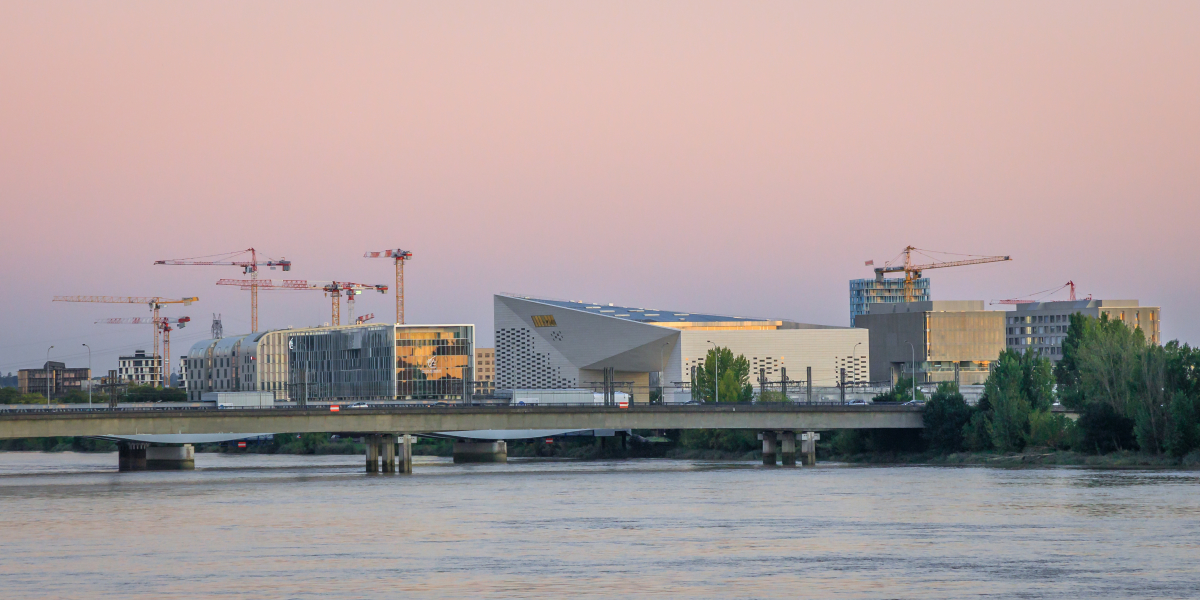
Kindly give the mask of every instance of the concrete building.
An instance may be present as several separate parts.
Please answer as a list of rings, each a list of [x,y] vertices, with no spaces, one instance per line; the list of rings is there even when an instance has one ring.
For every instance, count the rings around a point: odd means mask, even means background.
[[[652,383],[651,373],[659,374],[666,386],[664,402],[688,402],[691,369],[700,365],[714,344],[730,348],[735,355],[744,354],[750,362],[752,383],[762,368],[770,380],[778,381],[786,367],[789,381],[801,381],[811,366],[815,386],[834,386],[840,379],[840,369],[847,368],[847,381],[866,380],[869,359],[867,330],[734,316],[717,315],[503,295],[494,295],[496,389],[550,389],[595,388],[603,383],[605,369],[613,369],[614,381],[630,383],[635,403],[646,403]]]
[[[460,399],[463,394],[463,381],[470,378],[473,367],[474,325],[406,325],[367,323],[358,325],[275,330],[199,342],[189,351],[186,371],[189,401],[199,401],[207,392],[258,391],[272,392],[279,401],[433,400]]]
[[[84,383],[90,379],[90,370],[86,368],[67,368],[64,363],[55,361],[47,361],[41,369],[20,369],[17,377],[19,390],[23,393],[34,393],[41,394],[49,399],[57,398],[72,390],[85,390]]]
[[[905,302],[903,278],[880,278],[854,279],[849,281],[850,313],[850,327],[857,327],[856,318],[861,315],[867,314],[869,304],[876,303],[892,304]],[[931,301],[930,280],[926,278],[917,278],[913,282],[916,301]]]
[[[1141,307],[1138,300],[1076,300],[1067,301],[1030,303],[1016,305],[1016,310],[1006,314],[1005,333],[1007,347],[1018,351],[1033,350],[1057,362],[1062,356],[1062,342],[1066,337],[1069,324],[1069,314],[1080,314],[1095,318],[1107,314],[1109,319],[1122,322],[1132,327],[1142,329],[1149,343],[1160,344],[1160,307]]]
[[[984,301],[928,301],[893,304],[871,304],[868,313],[857,318],[858,326],[870,331],[870,380],[876,382],[894,382],[901,377],[912,376],[915,361],[917,383],[955,381],[956,371],[961,385],[981,384],[985,381],[991,366],[1005,347],[1004,330],[1004,312],[984,310]]]
[[[495,348],[475,348],[475,371],[476,393],[481,394],[490,394],[494,392],[495,386]]]
[[[161,387],[163,383],[161,376],[162,372],[162,357],[149,355],[143,350],[136,350],[133,356],[120,356],[118,363],[118,375],[127,382],[138,385],[147,385]]]

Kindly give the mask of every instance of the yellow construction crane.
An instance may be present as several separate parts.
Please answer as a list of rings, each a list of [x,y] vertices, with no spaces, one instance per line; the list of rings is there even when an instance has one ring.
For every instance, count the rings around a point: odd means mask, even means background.
[[[952,267],[1006,261],[1012,260],[1009,256],[957,255],[971,258],[947,261],[939,261],[923,253],[929,252],[939,254],[955,254],[944,252],[919,249],[908,245],[897,257],[886,263],[884,267],[878,267],[874,269],[877,281],[882,281],[886,273],[901,272],[905,273],[904,294],[904,302],[916,301],[916,295],[914,282],[921,277],[922,271],[930,269]],[[912,257],[913,253],[921,254],[933,262],[922,264],[913,264]],[[899,262],[903,256],[903,263]]]
[[[412,259],[412,252],[400,249],[391,249],[382,251],[369,251],[364,254],[364,258],[389,258],[393,259],[395,264],[396,282],[395,286],[396,298],[396,324],[405,324],[404,275],[404,263]]]
[[[160,297],[127,297],[105,296],[55,296],[52,301],[61,302],[117,303],[138,304],[146,304],[152,309],[152,320],[148,322],[153,326],[153,353],[156,358],[160,355],[160,322],[159,311],[162,306],[168,304],[183,304],[187,306],[197,301],[199,297],[187,297],[179,299],[171,299]],[[160,366],[160,381],[165,373]]]

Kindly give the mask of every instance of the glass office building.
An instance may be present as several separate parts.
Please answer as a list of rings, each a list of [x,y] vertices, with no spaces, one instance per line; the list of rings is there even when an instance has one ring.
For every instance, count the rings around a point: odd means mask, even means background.
[[[904,295],[904,278],[882,279],[851,279],[849,283],[850,307],[850,326],[855,327],[856,317],[868,313],[868,305],[872,303],[901,303],[906,301]],[[930,280],[926,278],[920,278],[913,281],[915,297],[914,301],[930,301]]]
[[[447,326],[397,326],[395,339],[396,377],[396,398],[403,400],[425,400],[458,399],[463,397],[463,382],[470,380],[474,355],[473,325],[451,325]]]

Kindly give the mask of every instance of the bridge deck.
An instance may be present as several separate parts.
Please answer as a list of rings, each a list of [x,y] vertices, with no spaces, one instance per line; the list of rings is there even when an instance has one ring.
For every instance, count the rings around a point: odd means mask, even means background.
[[[347,432],[366,433],[420,433],[442,431],[562,429],[734,429],[807,431],[812,430],[923,427],[922,407],[913,406],[781,405],[637,406],[626,408],[595,406],[453,407],[342,408],[338,413],[322,409],[246,409],[158,410],[0,411],[0,439],[37,437],[172,434]]]

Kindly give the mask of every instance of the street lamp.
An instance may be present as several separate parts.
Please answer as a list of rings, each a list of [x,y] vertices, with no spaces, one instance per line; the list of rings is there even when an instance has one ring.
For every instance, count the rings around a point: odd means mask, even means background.
[[[93,385],[92,376],[92,363],[91,350],[88,344],[84,343],[82,345],[88,348],[89,363],[88,376],[88,400],[89,410],[92,406],[92,389]]]
[[[862,342],[857,342],[854,346],[852,350],[852,363],[856,356],[856,350],[858,345],[862,345]],[[857,369],[856,372],[857,374]],[[869,381],[868,384],[869,386]]]
[[[50,398],[52,394],[52,385],[51,381],[52,371],[49,364],[49,356],[50,350],[56,346],[51,345],[46,352],[46,362],[45,366],[46,374],[46,381],[47,389],[46,393],[47,399],[47,405],[49,408],[50,402]]]
[[[665,351],[671,342],[664,342],[660,350],[660,398],[659,403],[660,405],[665,404]]]
[[[719,372],[719,348],[715,343],[710,340],[706,341],[714,346],[714,403],[719,403],[719,383],[720,379]]]
[[[915,352],[915,348],[911,342],[906,340],[906,343],[910,344],[910,348],[912,351],[912,376],[913,380],[912,385],[913,389],[912,394],[912,400],[915,404],[916,400],[916,373]]]

